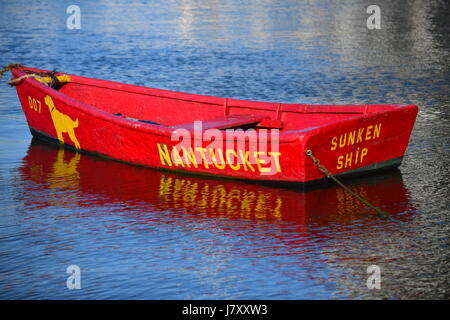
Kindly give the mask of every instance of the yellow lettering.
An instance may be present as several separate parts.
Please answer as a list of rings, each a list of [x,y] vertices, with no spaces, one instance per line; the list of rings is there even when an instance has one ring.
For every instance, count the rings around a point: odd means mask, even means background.
[[[190,152],[188,152],[183,146],[182,148],[183,156],[185,161],[189,168],[191,163],[193,164],[196,169],[198,166],[193,149],[190,146]]]
[[[221,149],[217,148],[217,153],[221,155],[219,155],[221,161],[220,162],[220,166],[219,163],[217,161],[216,156],[214,150],[215,149],[210,149],[210,153],[214,164],[218,169],[224,169],[226,164],[225,160],[223,156],[223,153]]]
[[[373,126],[371,125],[367,127],[366,135],[365,139],[366,141],[371,139],[373,137],[371,137]]]
[[[166,144],[160,144],[158,143],[157,145],[159,153],[161,164],[165,165],[172,166],[172,164],[168,149]]]
[[[353,130],[350,134],[349,132],[347,143],[348,146],[353,145],[355,141],[356,131],[355,129],[354,132]]]
[[[227,162],[231,169],[235,170],[239,170],[240,169],[240,165],[238,161],[237,160],[237,153],[232,149],[227,149],[226,152],[226,156]],[[234,164],[234,160],[236,160],[237,164],[235,166]],[[233,159],[231,159],[231,154],[233,155]]]
[[[264,156],[265,154],[265,152],[261,152],[255,151],[254,154],[257,166],[260,172],[270,172],[270,168],[265,168],[261,166],[261,164],[265,164],[267,163],[265,159],[263,159],[259,158],[259,155]]]
[[[172,178],[162,175],[160,179],[159,192],[159,196],[161,197],[165,197],[169,195],[171,191],[172,179]]]
[[[183,168],[184,166],[184,164],[182,159],[176,147],[174,146],[172,150],[172,158],[174,165],[179,166],[180,164]]]
[[[339,140],[339,147],[341,148],[345,147],[347,135],[347,133],[343,134],[345,135],[340,135]]]
[[[355,158],[355,164],[359,163],[358,162],[359,157],[358,159],[358,157],[360,148],[358,147],[356,151]]]
[[[360,128],[359,130],[358,128],[358,133],[356,143],[362,142],[363,140],[362,135],[364,131],[364,128]]]
[[[331,149],[332,151],[336,149],[337,147],[337,141],[338,137],[336,136],[332,138],[331,143],[332,144]]]
[[[246,170],[247,172],[247,165],[250,168],[253,173],[255,170],[249,161],[249,151],[245,151],[245,157],[244,154],[242,150],[239,150],[239,154],[241,159],[241,163],[243,164],[245,172]]]
[[[337,169],[342,169],[343,165],[343,156],[339,156],[337,160],[338,166],[337,164]]]
[[[274,158],[277,170],[277,172],[281,172],[281,168],[279,160],[279,158],[281,154],[280,152],[268,152],[269,156],[272,156]]]
[[[367,148],[363,148],[361,151],[361,161],[359,162],[362,162],[364,157],[367,155],[368,151],[368,150]]]
[[[194,150],[199,151],[202,157],[202,162],[204,165],[204,167],[208,169],[209,167],[208,160],[206,158],[205,151],[206,149],[204,148],[198,147]]]
[[[41,113],[42,108],[41,105],[41,101],[33,98],[29,96],[28,95],[28,100],[30,109],[31,109],[38,112],[39,113]]]
[[[346,168],[351,166],[352,164],[352,152],[348,153],[347,153],[345,157],[345,163],[344,167]]]
[[[380,135],[381,129],[381,125],[382,125],[380,122],[379,124],[374,126],[374,128],[373,139],[378,138]]]

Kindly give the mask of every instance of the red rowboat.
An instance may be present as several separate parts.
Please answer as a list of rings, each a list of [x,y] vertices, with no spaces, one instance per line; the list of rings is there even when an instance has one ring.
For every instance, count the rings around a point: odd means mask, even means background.
[[[126,162],[161,169],[175,170],[241,179],[307,183],[320,181],[326,177],[306,154],[307,149],[333,174],[338,176],[363,173],[400,166],[414,124],[418,109],[416,105],[306,105],[247,101],[176,92],[88,78],[20,66],[16,66],[11,69],[13,76],[11,83],[15,86],[31,132],[36,137],[91,153]]]

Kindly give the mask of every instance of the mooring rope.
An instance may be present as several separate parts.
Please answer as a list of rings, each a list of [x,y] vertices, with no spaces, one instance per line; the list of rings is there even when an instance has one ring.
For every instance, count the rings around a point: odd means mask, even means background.
[[[22,80],[26,78],[34,77],[34,78],[38,80],[42,83],[48,86],[50,85],[45,81],[45,79],[44,78],[37,74],[31,73],[32,74],[27,74],[14,79],[10,80],[7,82],[9,85],[13,85],[13,84]]]
[[[18,82],[26,78],[34,77],[35,78],[41,82],[47,85],[48,85],[44,79],[39,75],[34,73],[30,73],[30,74],[23,75],[17,78],[10,80],[7,82],[9,85],[13,85],[13,84]],[[14,68],[20,68],[21,66],[17,64],[11,64],[7,66],[0,70],[0,81],[2,78],[4,73],[8,72],[9,71]]]
[[[0,70],[0,80],[1,80],[4,73],[11,70],[11,69],[20,67],[20,65],[16,64],[11,64],[7,66]]]
[[[317,168],[322,172],[329,178],[336,182],[339,185],[346,191],[368,207],[374,210],[377,214],[377,216],[383,219],[391,219],[391,217],[389,213],[371,204],[365,199],[353,191],[345,185],[332,174],[331,173],[328,169],[321,164],[320,163],[318,159],[313,155],[312,151],[308,149],[308,150],[304,153],[311,158]]]
[[[66,75],[67,74],[57,75],[57,71],[52,71],[48,72],[28,73],[26,74],[8,81],[7,83],[12,86],[24,79],[33,77],[34,78],[43,84],[52,87],[59,84],[65,83],[70,81],[70,76]],[[15,64],[11,64],[0,70],[0,80],[4,73],[14,68],[19,68],[27,72],[27,70],[23,69],[21,65]]]

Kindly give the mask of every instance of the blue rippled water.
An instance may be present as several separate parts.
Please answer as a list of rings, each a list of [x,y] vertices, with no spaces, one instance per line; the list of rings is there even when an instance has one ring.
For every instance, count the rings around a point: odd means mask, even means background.
[[[75,153],[32,140],[15,91],[2,81],[0,90],[0,299],[419,299],[448,299],[449,172],[450,34],[448,21],[449,5],[444,1],[376,1],[381,9],[381,30],[368,30],[366,25],[368,1],[181,1],[77,1],[81,11],[81,29],[69,30],[66,26],[68,1],[13,1],[0,2],[0,66],[12,63],[92,77],[165,89],[241,99],[300,103],[351,104],[381,103],[418,104],[420,111],[401,170],[350,181],[351,187],[394,216],[398,222],[380,220],[334,185],[304,191],[293,189],[159,172]],[[81,271],[81,290],[69,290],[66,285],[69,265],[78,265]],[[381,289],[369,290],[366,284],[370,264],[381,267]]]

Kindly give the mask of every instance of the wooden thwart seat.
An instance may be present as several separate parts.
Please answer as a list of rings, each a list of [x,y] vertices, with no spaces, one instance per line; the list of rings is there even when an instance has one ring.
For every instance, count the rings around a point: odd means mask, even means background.
[[[214,129],[212,128],[219,129],[225,129],[238,127],[248,125],[257,124],[267,117],[263,116],[251,115],[244,114],[246,115],[227,115],[201,121],[201,130]],[[194,122],[187,123],[178,125],[172,127],[177,129],[180,128],[186,129],[190,131],[194,131]]]

